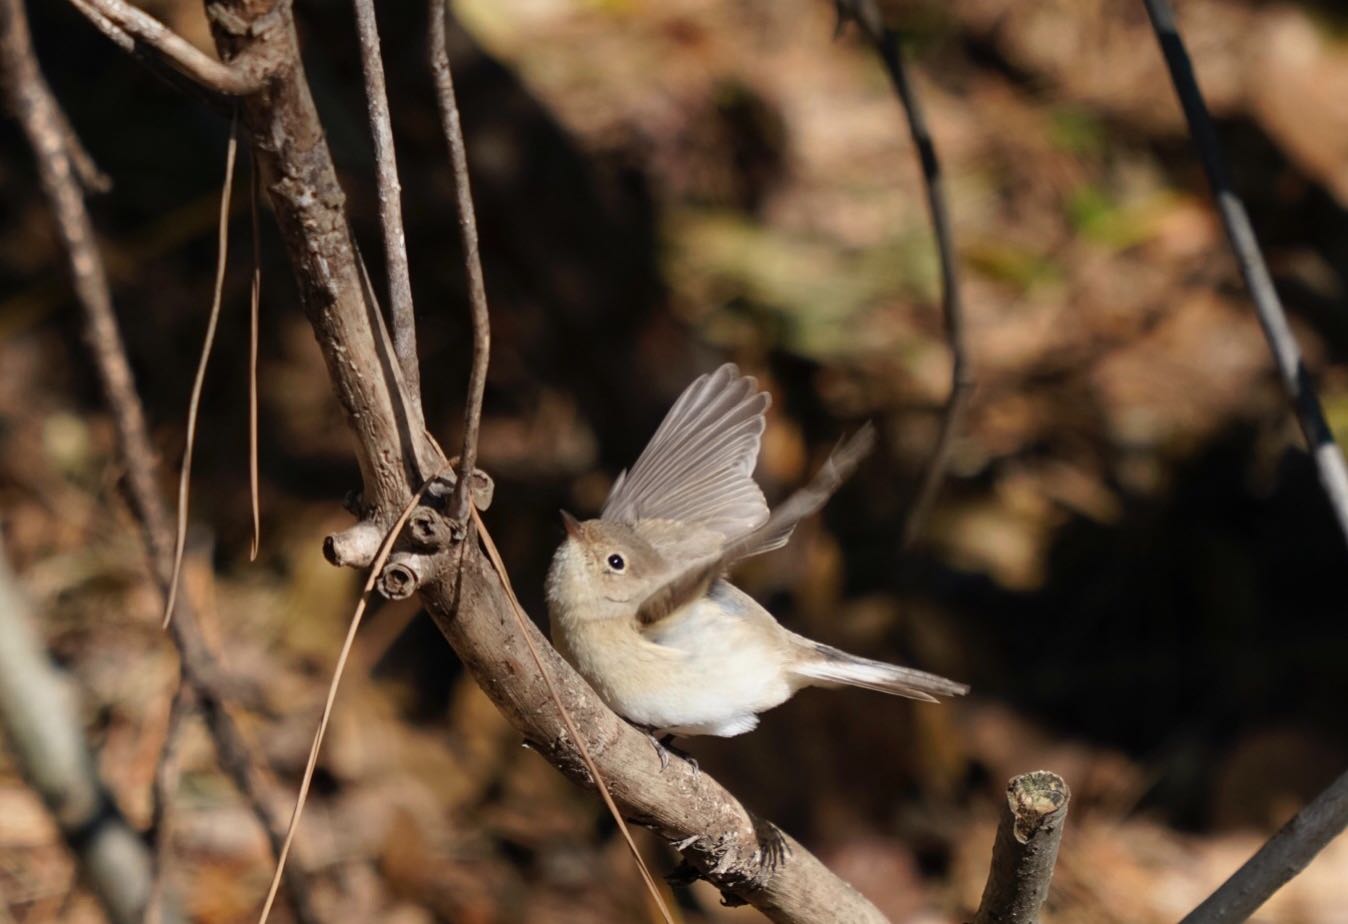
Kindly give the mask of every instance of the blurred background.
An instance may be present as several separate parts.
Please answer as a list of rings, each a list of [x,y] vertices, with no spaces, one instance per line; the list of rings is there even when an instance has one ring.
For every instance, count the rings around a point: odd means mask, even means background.
[[[561,533],[558,507],[591,516],[685,383],[727,359],[758,375],[776,397],[758,474],[772,500],[806,479],[841,434],[875,419],[883,448],[787,550],[744,566],[739,581],[794,629],[854,651],[971,682],[969,699],[934,708],[856,691],[801,694],[746,737],[688,743],[702,765],[901,922],[966,921],[981,895],[1002,790],[1009,775],[1044,766],[1066,777],[1074,799],[1047,916],[1054,922],[1170,922],[1190,908],[1348,763],[1348,644],[1340,586],[1346,558],[1223,238],[1140,2],[905,0],[886,9],[906,37],[949,182],[976,384],[945,488],[913,548],[900,551],[901,526],[938,428],[949,375],[937,264],[905,119],[873,54],[822,0],[459,0],[453,54],[480,217],[494,340],[480,456],[498,488],[487,519],[533,618],[544,621],[541,580]],[[299,841],[332,921],[619,922],[654,920],[634,868],[601,805],[531,753],[465,675],[433,626],[409,604],[374,606],[347,674]],[[177,671],[135,524],[122,498],[112,429],[86,356],[61,254],[20,133],[0,124],[0,528],[54,659],[71,674],[100,767],[122,810],[142,829]],[[262,555],[249,564],[246,444],[248,207],[237,195],[221,337],[208,381],[196,460],[187,586],[226,665],[244,678],[249,726],[288,789],[296,786],[360,577],[322,561],[321,537],[351,522],[338,501],[359,482],[351,444],[269,216],[263,216]],[[148,75],[61,3],[30,8],[41,63],[77,129],[116,189],[91,201],[128,343],[169,481],[182,455],[186,403],[209,302],[227,118]],[[1348,19],[1336,3],[1183,0],[1179,15],[1235,171],[1335,427],[1348,429]],[[422,3],[380,6],[403,187],[429,425],[446,447],[458,441],[469,343],[452,186],[426,65]],[[193,723],[177,798],[177,874],[194,921],[251,921],[271,875],[267,843]],[[0,922],[99,922],[102,914],[0,736]],[[370,147],[350,5],[335,0],[297,2],[305,61],[366,254],[381,254]],[[1259,914],[1268,922],[1343,922],[1348,839],[1341,838]],[[701,884],[676,890],[684,922],[759,921]],[[203,47],[211,46],[198,0],[156,0],[145,7]],[[673,868],[675,855],[640,834],[658,872]]]

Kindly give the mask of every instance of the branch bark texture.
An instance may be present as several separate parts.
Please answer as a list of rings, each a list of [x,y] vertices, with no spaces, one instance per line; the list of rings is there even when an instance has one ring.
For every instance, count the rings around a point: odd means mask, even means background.
[[[228,62],[247,56],[266,60],[274,76],[261,90],[240,99],[241,114],[275,215],[290,256],[304,309],[320,344],[334,346],[323,350],[331,379],[355,435],[364,488],[359,504],[362,522],[372,524],[380,534],[394,522],[413,487],[439,468],[439,454],[412,409],[406,385],[379,311],[365,285],[347,219],[345,199],[303,70],[289,0],[220,0],[206,5],[219,51]],[[350,554],[338,563],[362,568],[370,563],[379,542],[346,542],[347,537],[333,537],[332,547]],[[350,353],[343,347],[360,344],[360,353]]]
[[[996,835],[990,873],[974,924],[1036,924],[1050,885],[1068,811],[1070,792],[1062,778],[1048,771],[1036,771],[1015,777],[1008,783],[1005,806]]]

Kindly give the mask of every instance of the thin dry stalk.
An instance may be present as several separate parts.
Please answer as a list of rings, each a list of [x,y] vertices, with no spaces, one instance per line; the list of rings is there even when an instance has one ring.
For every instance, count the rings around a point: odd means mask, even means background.
[[[673,924],[673,919],[657,885],[638,849],[627,825],[602,775],[590,754],[588,746],[578,731],[559,693],[553,678],[547,669],[540,653],[525,625],[526,615],[515,593],[506,568],[496,546],[475,507],[470,507],[472,519],[493,567],[500,579],[532,658],[585,765],[606,806],[614,819],[637,865],[648,890],[666,924]]]
[[[478,233],[461,122],[448,58],[446,34],[447,0],[430,0],[431,67],[434,75],[442,125],[450,152],[468,285],[473,332],[473,356],[465,408],[463,445],[460,455],[459,478],[450,508],[450,517],[459,521],[465,519],[471,506],[468,500],[469,483],[476,463],[481,414],[490,350],[490,323],[480,254]]]
[[[231,121],[218,227],[218,253],[212,302],[206,332],[189,402],[185,451],[179,480],[177,526],[173,562],[163,616],[163,628],[168,629],[177,597],[188,527],[191,472],[201,395],[218,325],[227,260],[229,214],[237,155],[238,121],[237,112]]]
[[[354,612],[335,666],[318,727],[315,733],[295,804],[265,902],[259,917],[259,924],[266,924],[281,883],[286,863],[314,776],[318,757],[335,702],[340,683],[371,593],[396,540],[411,514],[433,482],[447,471],[442,469],[425,481],[407,503],[386,535],[370,568],[369,574]]]
[[[959,282],[958,259],[940,164],[920,99],[907,68],[897,33],[885,25],[876,0],[835,0],[840,24],[849,19],[856,21],[884,65],[907,116],[911,138],[918,155],[939,261],[942,284],[944,332],[951,355],[950,387],[937,438],[904,522],[900,548],[906,551],[920,533],[947,474],[955,435],[959,429],[973,384],[964,329],[963,306]]]
[[[256,158],[254,154],[250,159],[250,219],[253,267],[250,288],[250,314],[248,374],[249,386],[248,398],[249,402],[249,479],[252,525],[252,534],[250,544],[250,561],[256,561],[260,546],[260,528],[258,416],[258,363],[260,326],[261,263],[259,213],[260,183]]]
[[[381,223],[389,288],[394,350],[402,372],[407,397],[412,402],[411,417],[421,426],[421,392],[414,309],[401,204],[401,193],[376,16],[373,0],[355,0],[354,4],[375,158]]]

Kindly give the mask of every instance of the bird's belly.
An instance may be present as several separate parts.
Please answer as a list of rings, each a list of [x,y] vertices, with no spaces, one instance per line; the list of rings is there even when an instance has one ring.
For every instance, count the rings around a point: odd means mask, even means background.
[[[604,634],[605,638],[568,639],[563,652],[611,709],[630,721],[652,729],[675,734],[732,736],[749,730],[757,724],[756,714],[781,704],[794,692],[774,653],[753,644],[708,644],[685,650],[651,643],[627,626],[615,630],[599,623],[576,628],[582,633]]]

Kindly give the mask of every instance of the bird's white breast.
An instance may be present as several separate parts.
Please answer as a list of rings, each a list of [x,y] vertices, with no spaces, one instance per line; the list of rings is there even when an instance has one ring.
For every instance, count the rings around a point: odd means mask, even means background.
[[[717,582],[710,593],[674,613],[642,634],[631,620],[554,620],[559,649],[615,711],[637,724],[675,734],[732,736],[749,730],[757,724],[756,714],[780,704],[795,691],[783,666],[784,652],[777,624],[756,602],[726,582]]]

